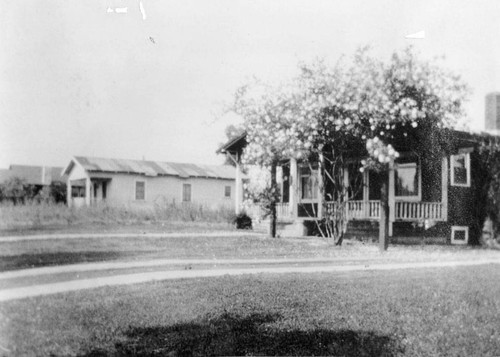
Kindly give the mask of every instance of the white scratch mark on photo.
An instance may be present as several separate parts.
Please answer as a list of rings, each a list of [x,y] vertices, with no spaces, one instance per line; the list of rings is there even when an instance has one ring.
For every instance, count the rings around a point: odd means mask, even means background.
[[[425,39],[425,31],[421,31],[405,36],[406,39]]]
[[[147,16],[144,8],[143,3],[142,1],[139,2],[139,6],[142,16],[143,20],[146,20]]]
[[[126,14],[128,11],[128,7],[123,7],[125,8],[115,8],[115,12],[117,13],[121,13]]]

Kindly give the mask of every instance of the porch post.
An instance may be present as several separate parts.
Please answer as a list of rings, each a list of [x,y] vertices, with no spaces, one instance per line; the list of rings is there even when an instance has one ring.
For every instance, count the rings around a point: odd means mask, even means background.
[[[343,167],[343,199],[345,206],[345,213],[346,221],[349,221],[350,217],[349,212],[349,204],[348,202],[350,198],[348,194],[349,184],[349,173],[347,167]]]
[[[87,177],[85,180],[85,202],[87,206],[90,206],[91,202],[91,182],[90,177]]]
[[[297,217],[298,191],[298,179],[297,160],[294,158],[290,159],[289,190],[289,213],[291,218],[294,219]]]
[[[238,215],[241,209],[243,194],[242,187],[241,170],[239,161],[237,161],[236,164],[235,186],[235,213]]]
[[[448,211],[448,160],[446,156],[445,155],[442,159],[442,174],[441,172],[442,180],[442,195],[441,200],[442,210],[441,214],[444,221],[447,221]]]
[[[369,204],[369,173],[367,169],[363,173],[363,204],[362,209],[363,213],[363,218],[369,218],[370,216],[369,211],[370,213]]]
[[[393,236],[393,223],[395,220],[395,177],[394,162],[392,159],[389,165],[389,178],[388,197],[389,213],[389,217],[388,236],[391,237]]]

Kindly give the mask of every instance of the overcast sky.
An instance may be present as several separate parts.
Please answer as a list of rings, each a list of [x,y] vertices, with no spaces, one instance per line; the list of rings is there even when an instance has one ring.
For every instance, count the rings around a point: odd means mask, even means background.
[[[392,52],[412,43],[425,59],[445,54],[444,65],[461,75],[474,90],[467,108],[472,128],[482,129],[484,120],[484,97],[486,93],[500,90],[500,0],[436,0],[309,1],[165,0],[142,0],[145,18],[140,10],[139,0],[18,0],[0,2],[0,167],[8,167],[10,163],[65,166],[73,155],[217,164],[223,161],[214,151],[224,139],[224,127],[236,119],[229,115],[216,120],[236,88],[252,76],[275,81],[294,74],[299,61],[322,57],[333,63],[343,54],[351,55],[358,46],[371,45],[373,54],[386,60]],[[424,40],[407,40],[404,36],[423,30],[427,34]],[[128,13],[108,12],[108,8],[126,8]]]

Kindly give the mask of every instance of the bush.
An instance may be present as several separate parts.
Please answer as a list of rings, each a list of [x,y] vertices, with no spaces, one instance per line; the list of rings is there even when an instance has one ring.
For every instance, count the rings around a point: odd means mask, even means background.
[[[233,222],[235,224],[237,229],[252,229],[252,219],[244,212],[237,214]]]

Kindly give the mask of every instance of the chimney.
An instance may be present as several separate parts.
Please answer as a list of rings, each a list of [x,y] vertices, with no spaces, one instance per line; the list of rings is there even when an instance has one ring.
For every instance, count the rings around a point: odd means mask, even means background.
[[[491,130],[496,131],[500,130],[500,92],[493,92],[495,93],[490,93],[486,95],[485,102],[485,129],[489,131]]]

